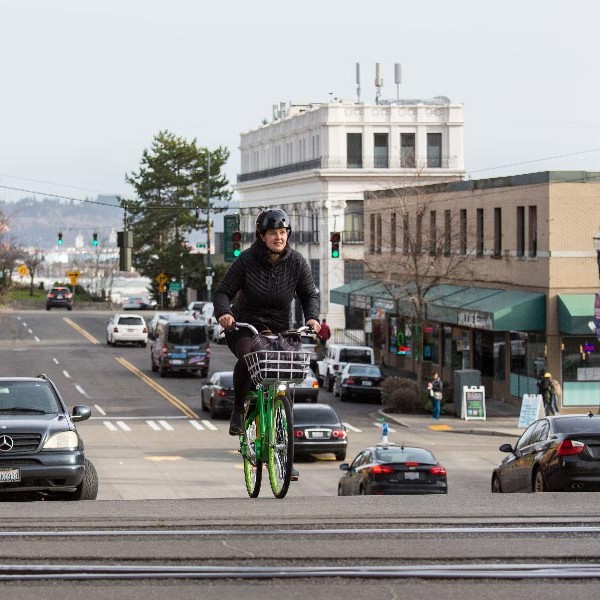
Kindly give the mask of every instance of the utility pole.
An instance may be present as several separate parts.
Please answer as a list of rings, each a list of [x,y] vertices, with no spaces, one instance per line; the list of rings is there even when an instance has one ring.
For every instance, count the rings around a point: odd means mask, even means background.
[[[212,302],[212,275],[211,252],[211,196],[210,173],[210,167],[211,163],[210,158],[210,150],[207,148],[207,175],[206,179],[207,201],[207,243],[206,266],[206,279],[205,279],[207,290],[207,300]]]

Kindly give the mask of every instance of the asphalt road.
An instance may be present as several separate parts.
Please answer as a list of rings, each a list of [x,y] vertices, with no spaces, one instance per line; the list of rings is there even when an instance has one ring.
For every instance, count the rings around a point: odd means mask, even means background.
[[[179,598],[280,597],[299,598],[311,594],[340,594],[363,598],[430,598],[438,594],[447,598],[558,597],[582,598],[594,596],[598,580],[600,516],[596,494],[492,495],[489,491],[490,470],[499,459],[502,437],[452,434],[423,425],[406,428],[392,425],[391,440],[430,447],[449,471],[449,496],[337,498],[338,463],[329,456],[299,463],[301,477],[283,502],[270,497],[268,490],[255,501],[246,497],[240,460],[224,419],[212,421],[199,408],[200,377],[160,377],[150,371],[149,349],[106,346],[105,326],[109,314],[71,311],[0,312],[0,375],[34,375],[44,371],[57,383],[69,406],[84,403],[93,407],[93,419],[79,425],[89,455],[99,471],[100,491],[98,502],[2,503],[0,590],[10,598],[106,598],[161,598],[170,593]],[[350,426],[349,457],[379,439],[377,405],[340,402],[324,391],[320,400],[330,402]],[[214,346],[211,371],[231,368],[234,360],[225,346]]]

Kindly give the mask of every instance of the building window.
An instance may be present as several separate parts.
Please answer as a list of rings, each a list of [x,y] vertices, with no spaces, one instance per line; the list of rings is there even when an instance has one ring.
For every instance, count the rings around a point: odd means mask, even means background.
[[[319,244],[319,211],[315,211],[311,213],[311,226],[312,244]]]
[[[374,133],[374,168],[388,168],[388,133]]]
[[[537,256],[537,206],[529,206],[529,239],[528,254],[531,258]]]
[[[517,236],[516,243],[517,241],[516,253],[518,257],[523,257],[525,253],[525,208],[522,206],[517,206]]]
[[[347,283],[364,278],[364,261],[360,260],[344,260],[344,283]]]
[[[484,212],[482,208],[478,208],[476,215],[476,252],[477,256],[483,256],[484,252]]]
[[[502,253],[502,210],[499,206],[494,209],[494,257],[500,257]]]
[[[407,256],[409,253],[409,243],[410,229],[409,218],[408,214],[403,214],[403,253]]]
[[[452,244],[452,224],[451,220],[452,216],[451,210],[445,210],[444,215],[444,254],[447,256],[451,254]]]
[[[392,213],[390,221],[390,253],[396,253],[397,242],[396,219],[396,213]]]
[[[381,254],[382,250],[382,218],[380,214],[376,218],[376,225],[377,229],[376,236],[376,253]]]
[[[311,273],[316,286],[320,289],[321,288],[320,279],[320,266],[321,262],[320,259],[310,259],[310,265]]]
[[[364,217],[362,211],[354,206],[350,211],[345,213],[344,218],[344,229],[342,243],[362,243],[364,239]],[[350,206],[353,204],[351,200],[346,202]]]
[[[431,168],[442,168],[442,133],[427,133],[427,166]]]
[[[401,133],[401,167],[406,168],[415,168],[416,166],[415,133]]]
[[[375,214],[371,214],[370,217],[370,229],[369,246],[369,250],[371,254],[375,253]]]
[[[467,255],[467,224],[468,226],[467,217],[467,209],[460,209],[460,248],[459,250],[461,255]]]
[[[347,133],[347,168],[362,168],[363,164],[362,159],[362,133]]]
[[[423,218],[423,213],[419,212],[416,218],[416,229],[415,236],[414,253],[416,256],[422,254],[422,240],[423,232],[422,234]]]
[[[429,255],[433,256],[437,255],[437,234],[436,215],[436,211],[430,211],[430,218],[429,249]]]

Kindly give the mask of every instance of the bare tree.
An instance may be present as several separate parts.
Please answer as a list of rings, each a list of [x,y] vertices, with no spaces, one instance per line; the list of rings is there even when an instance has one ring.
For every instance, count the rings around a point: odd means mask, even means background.
[[[367,192],[364,205],[365,225],[365,265],[368,273],[381,281],[395,305],[396,314],[401,315],[412,332],[414,367],[419,385],[422,380],[422,356],[425,324],[428,320],[427,307],[433,296],[434,287],[472,279],[471,262],[467,246],[467,224],[463,214],[443,193],[445,184],[421,186],[412,184],[392,189]]]
[[[0,211],[0,299],[4,296],[10,288],[12,281],[12,272],[16,264],[24,255],[24,250],[7,237],[10,230],[8,225],[8,221],[2,211]]]
[[[45,262],[45,257],[41,249],[36,248],[33,252],[26,254],[24,258],[24,263],[27,267],[29,272],[30,282],[30,296],[34,296],[34,278],[37,270],[41,263]]]

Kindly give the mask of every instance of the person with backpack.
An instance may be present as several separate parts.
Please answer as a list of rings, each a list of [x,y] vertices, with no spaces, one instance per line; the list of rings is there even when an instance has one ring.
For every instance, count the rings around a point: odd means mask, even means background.
[[[553,396],[555,399],[555,394],[554,387],[552,383],[552,376],[550,372],[545,372],[540,383],[540,390],[542,397],[546,416],[557,414],[553,406]],[[554,405],[556,401],[554,398]]]

